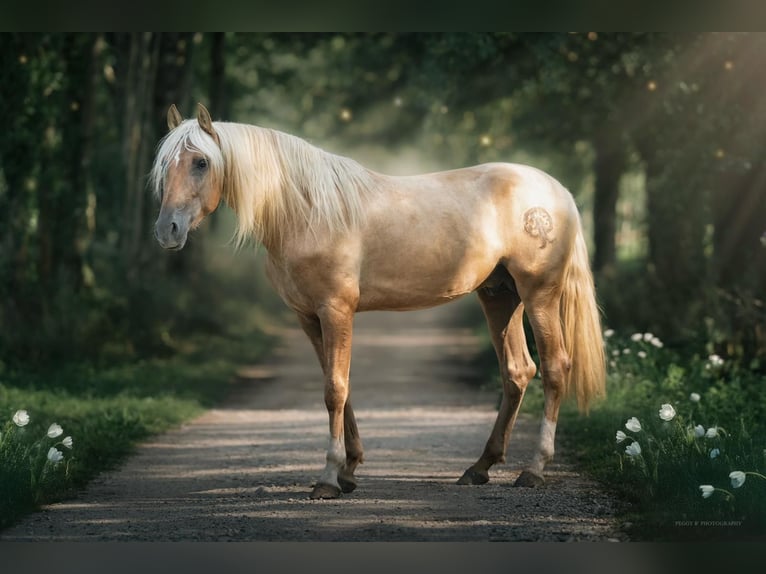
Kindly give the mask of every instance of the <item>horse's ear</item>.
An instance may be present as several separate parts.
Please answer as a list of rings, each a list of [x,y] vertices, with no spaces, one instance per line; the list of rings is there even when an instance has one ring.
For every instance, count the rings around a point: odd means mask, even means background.
[[[168,129],[172,130],[182,123],[183,119],[176,106],[172,104],[169,109],[167,113],[167,119]]]
[[[220,147],[220,140],[213,126],[213,123],[210,114],[206,108],[202,103],[198,103],[198,112],[197,119],[201,128],[213,138]]]

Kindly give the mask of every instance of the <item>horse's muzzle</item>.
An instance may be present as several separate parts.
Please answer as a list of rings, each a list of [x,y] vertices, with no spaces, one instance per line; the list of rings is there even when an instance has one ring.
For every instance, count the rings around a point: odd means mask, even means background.
[[[154,235],[162,248],[172,250],[179,250],[183,248],[187,239],[189,227],[187,218],[181,217],[177,212],[172,214],[161,214],[155,224]]]

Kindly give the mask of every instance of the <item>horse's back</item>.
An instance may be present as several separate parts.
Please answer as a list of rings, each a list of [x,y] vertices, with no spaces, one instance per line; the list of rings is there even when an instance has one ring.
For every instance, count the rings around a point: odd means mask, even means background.
[[[557,263],[548,261],[569,238],[567,228],[571,208],[567,192],[555,179],[536,169],[518,164],[492,163],[443,172],[414,176],[386,178],[379,202],[372,205],[361,234],[360,287],[360,308],[425,308],[475,291],[500,264],[520,273],[535,274],[539,268]]]

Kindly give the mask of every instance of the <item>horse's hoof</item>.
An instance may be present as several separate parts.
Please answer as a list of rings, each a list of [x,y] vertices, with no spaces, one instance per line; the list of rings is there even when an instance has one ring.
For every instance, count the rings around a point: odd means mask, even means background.
[[[525,469],[519,476],[514,483],[514,487],[526,487],[533,488],[540,487],[544,485],[544,478],[539,475]]]
[[[356,489],[358,485],[356,480],[353,476],[347,477],[338,476],[338,482],[340,486],[342,493],[347,494],[352,492]]]
[[[341,494],[341,490],[339,487],[322,483],[317,483],[314,487],[310,495],[310,499],[335,499],[339,498]]]
[[[489,476],[486,471],[482,472],[471,467],[465,471],[465,472],[462,476],[457,482],[458,485],[479,485],[487,483],[489,480]]]

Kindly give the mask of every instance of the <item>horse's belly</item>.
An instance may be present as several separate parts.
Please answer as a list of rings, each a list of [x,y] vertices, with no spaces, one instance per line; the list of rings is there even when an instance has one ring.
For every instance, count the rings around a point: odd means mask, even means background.
[[[468,262],[444,262],[440,265],[424,265],[412,260],[400,260],[396,267],[385,266],[377,267],[365,266],[360,278],[358,310],[410,310],[426,308],[444,304],[474,291],[492,273],[497,261],[486,257]]]

